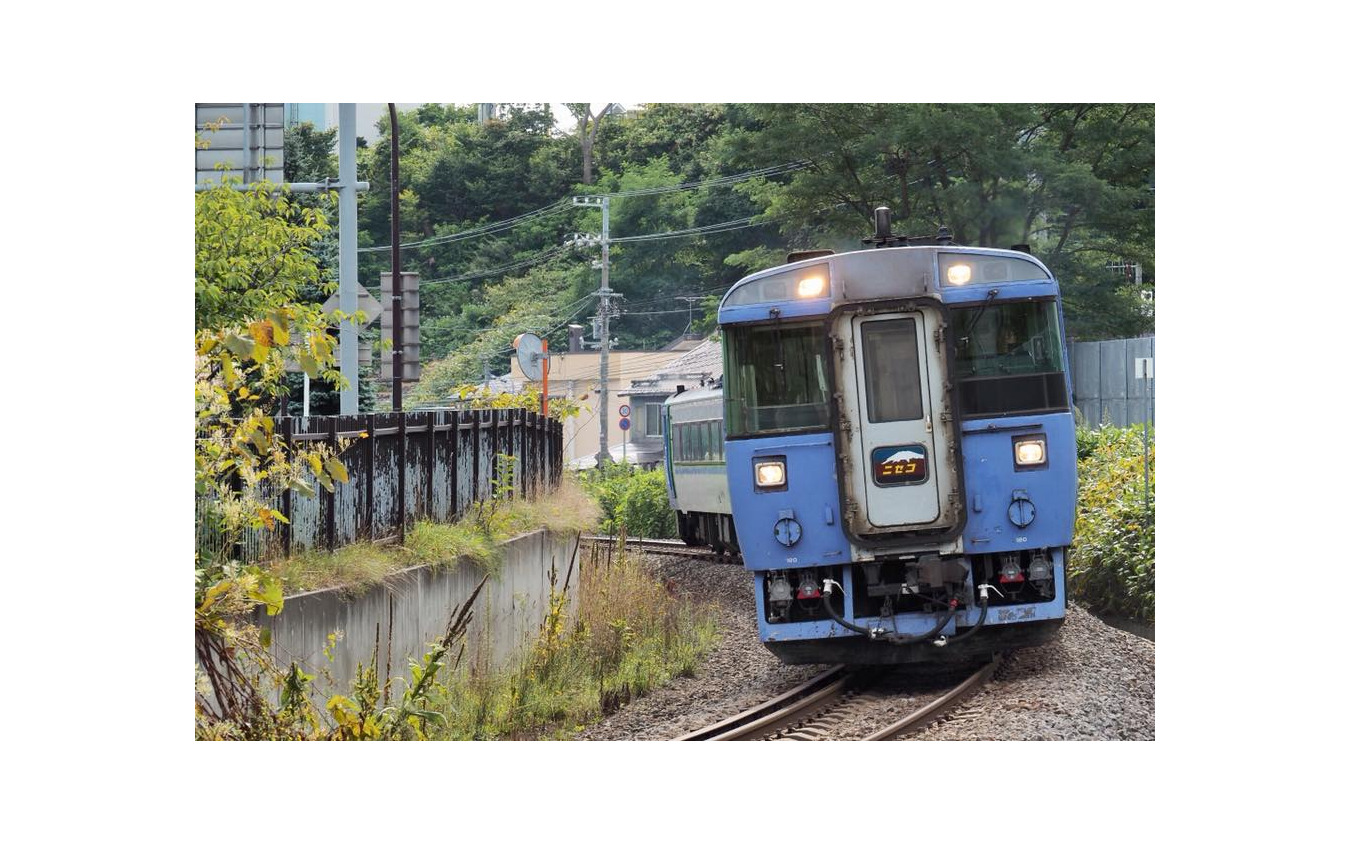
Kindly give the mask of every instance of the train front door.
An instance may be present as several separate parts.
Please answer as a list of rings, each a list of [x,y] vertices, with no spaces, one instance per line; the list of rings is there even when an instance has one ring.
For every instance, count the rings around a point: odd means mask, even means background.
[[[853,352],[845,356],[842,377],[843,448],[849,451],[844,473],[849,526],[856,535],[887,534],[911,530],[932,531],[955,526],[960,513],[954,497],[956,467],[949,446],[954,435],[942,386],[945,382],[945,360],[935,330],[942,322],[937,310],[921,309],[900,314],[845,315],[839,333],[848,335]]]

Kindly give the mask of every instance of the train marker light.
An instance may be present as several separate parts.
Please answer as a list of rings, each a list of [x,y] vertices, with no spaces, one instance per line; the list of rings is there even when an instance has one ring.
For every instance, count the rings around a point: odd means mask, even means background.
[[[799,280],[797,287],[797,296],[800,298],[810,298],[819,296],[825,289],[825,281],[823,277],[819,275],[811,275]]]
[[[951,264],[947,270],[947,279],[950,284],[959,285],[966,284],[971,280],[972,274],[972,269],[970,265],[966,264]]]
[[[1045,440],[1043,436],[1037,436],[1018,439],[1014,443],[1014,453],[1016,466],[1022,467],[1043,465],[1046,461]]]
[[[774,488],[784,486],[786,482],[785,462],[779,460],[771,460],[755,463],[755,479],[757,488]]]

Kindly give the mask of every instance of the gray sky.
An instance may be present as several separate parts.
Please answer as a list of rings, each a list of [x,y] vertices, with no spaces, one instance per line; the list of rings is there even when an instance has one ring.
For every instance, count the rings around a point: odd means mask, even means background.
[[[357,135],[372,143],[377,136],[376,125],[379,118],[387,114],[388,103],[356,103]],[[570,131],[575,125],[575,120],[563,103],[551,103],[557,126],[561,131]],[[396,103],[397,108],[401,111],[417,107],[423,103]],[[332,105],[331,125],[336,125],[336,105]]]

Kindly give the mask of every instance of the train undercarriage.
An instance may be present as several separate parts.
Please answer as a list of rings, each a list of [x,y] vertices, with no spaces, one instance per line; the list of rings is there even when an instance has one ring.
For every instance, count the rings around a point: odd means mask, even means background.
[[[761,640],[778,658],[791,663],[837,662],[875,664],[954,661],[1043,643],[1054,637],[1064,618],[1064,549],[1056,548],[963,556],[918,556],[856,563],[755,572],[755,588]]]
[[[698,547],[706,546],[718,553],[740,553],[733,520],[729,514],[691,512],[687,513],[677,511],[677,525],[680,539],[688,545]]]

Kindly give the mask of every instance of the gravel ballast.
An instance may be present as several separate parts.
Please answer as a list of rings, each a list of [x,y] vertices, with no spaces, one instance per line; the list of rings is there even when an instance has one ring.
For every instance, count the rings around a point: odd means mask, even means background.
[[[1154,736],[1154,642],[1109,626],[1071,603],[1060,637],[1046,645],[1013,653],[981,690],[934,725],[903,738],[910,740],[1152,740]],[[718,609],[720,639],[693,677],[681,678],[634,701],[575,736],[583,740],[668,740],[720,720],[789,689],[823,670],[826,666],[782,664],[757,639],[751,575],[740,566],[694,558],[648,554],[646,563],[669,587],[701,603],[714,603]]]

